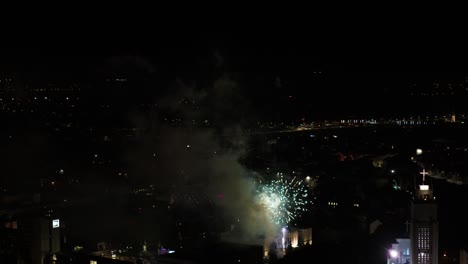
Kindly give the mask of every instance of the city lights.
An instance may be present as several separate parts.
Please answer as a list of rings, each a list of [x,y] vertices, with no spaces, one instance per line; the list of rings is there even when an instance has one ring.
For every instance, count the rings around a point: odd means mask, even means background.
[[[353,38],[349,44],[339,39],[340,48],[327,52],[315,30],[309,34],[284,34],[275,28],[268,34],[261,27],[252,34],[217,32],[174,31],[168,36],[146,30],[135,39],[118,31],[116,45],[127,39],[138,47],[83,47],[72,48],[61,45],[36,45],[29,40],[27,47],[5,47],[0,62],[0,100],[2,176],[0,182],[0,263],[41,261],[45,263],[66,262],[100,264],[109,262],[138,263],[172,262],[255,263],[379,263],[392,264],[454,262],[468,259],[468,217],[463,214],[468,192],[468,72],[463,67],[454,71],[423,69],[427,64],[452,68],[451,57],[464,63],[463,53],[442,49],[441,56],[418,49],[405,54],[392,47],[376,47],[388,41],[361,45]],[[143,35],[158,37],[154,44],[142,47]],[[443,39],[431,31],[431,39]],[[51,38],[40,35],[39,43]],[[405,39],[398,43],[414,43]],[[408,65],[420,70],[405,69]]]

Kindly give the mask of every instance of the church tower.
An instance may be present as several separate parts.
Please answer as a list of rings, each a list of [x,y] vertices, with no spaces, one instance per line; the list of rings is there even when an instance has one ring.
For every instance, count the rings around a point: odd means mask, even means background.
[[[411,263],[418,264],[438,264],[438,232],[437,209],[437,204],[433,195],[432,187],[428,184],[426,184],[426,177],[427,173],[424,169],[420,174],[422,175],[422,182],[417,188],[415,197],[411,204],[411,216],[410,247]]]

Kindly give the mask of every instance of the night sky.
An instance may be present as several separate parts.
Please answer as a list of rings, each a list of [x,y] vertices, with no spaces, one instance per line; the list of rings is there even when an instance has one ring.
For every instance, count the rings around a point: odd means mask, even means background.
[[[286,110],[288,118],[335,118],[357,115],[365,115],[371,111],[377,115],[406,114],[416,113],[426,105],[441,104],[432,110],[442,112],[465,111],[463,102],[455,103],[457,109],[450,109],[454,103],[451,99],[426,103],[424,98],[409,98],[410,86],[416,83],[421,86],[430,86],[433,82],[448,83],[462,83],[466,76],[462,62],[464,57],[463,53],[442,49],[431,49],[427,46],[416,49],[416,43],[397,43],[383,39],[358,38],[347,42],[348,37],[326,39],[309,36],[306,31],[301,34],[293,32],[285,34],[196,33],[164,36],[148,41],[136,39],[134,44],[126,47],[115,42],[91,43],[77,45],[57,43],[43,44],[32,47],[2,49],[0,68],[3,74],[11,75],[21,78],[40,81],[57,80],[90,82],[110,76],[124,76],[149,83],[139,88],[143,97],[159,97],[169,93],[168,88],[174,81],[179,80],[202,87],[223,74],[228,74],[239,83],[243,95],[252,107],[252,111],[262,117],[266,113],[273,113],[272,118],[281,118]],[[394,102],[399,102],[396,110]]]
[[[331,177],[331,188],[325,187],[320,206],[339,198],[351,203],[342,192],[335,198],[335,175],[344,187],[350,175],[357,185],[366,177],[396,177],[412,179],[424,164],[411,162],[416,148],[438,155],[434,162],[442,168],[466,169],[462,159],[468,156],[463,114],[468,112],[468,67],[464,64],[468,57],[465,52],[432,44],[431,40],[417,43],[395,31],[390,34],[377,30],[379,34],[333,31],[321,37],[318,25],[306,29],[272,30],[253,29],[248,32],[173,32],[169,35],[150,30],[137,37],[123,30],[109,39],[76,37],[53,41],[44,36],[28,46],[0,47],[0,80],[13,79],[3,82],[0,141],[2,145],[0,156],[5,162],[0,185],[6,195],[30,191],[35,188],[58,195],[67,195],[67,186],[74,190],[78,201],[89,192],[86,218],[94,214],[98,230],[113,218],[139,226],[135,217],[142,208],[114,203],[112,195],[133,193],[137,189],[156,186],[164,191],[166,202],[171,205],[198,192],[209,197],[221,197],[224,218],[248,223],[242,231],[251,235],[262,227],[265,233],[276,232],[273,226],[264,226],[254,199],[253,184],[259,176],[274,177],[273,170],[298,171],[325,181]],[[447,245],[458,231],[447,228],[458,211],[450,206],[466,192],[466,185],[453,187],[440,176],[442,202],[445,218],[441,218],[441,241]],[[457,113],[457,121],[442,124],[412,125],[389,125],[394,118],[428,121],[430,115],[450,115]],[[372,221],[386,213],[385,203],[376,198],[386,194],[372,189],[366,199],[377,204],[365,221]],[[155,227],[159,218],[146,218],[137,237],[142,241],[147,234],[145,229]],[[321,121],[376,118],[377,125]],[[77,219],[75,226],[77,241],[92,232]],[[382,154],[399,155],[381,168],[372,161]],[[115,214],[99,219],[102,205]],[[450,155],[459,155],[459,163],[454,164]],[[300,131],[312,123],[310,130]],[[70,220],[76,213],[70,210]]]

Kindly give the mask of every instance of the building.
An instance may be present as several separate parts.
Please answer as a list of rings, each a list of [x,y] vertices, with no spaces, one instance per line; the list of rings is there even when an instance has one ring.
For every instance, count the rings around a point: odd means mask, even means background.
[[[426,177],[427,173],[424,169],[420,174],[422,174],[422,184],[418,187],[413,201],[411,205],[411,220],[410,241],[411,239],[410,247],[411,263],[418,264],[438,264],[438,231],[437,208],[437,204],[433,195],[432,187],[428,184],[426,184]]]
[[[276,256],[280,258],[283,257],[289,247],[294,248],[300,247],[308,245],[312,245],[312,228],[303,228],[287,227],[283,227],[273,238],[265,239],[263,248],[265,257],[273,253],[272,250],[276,251]]]
[[[293,248],[306,245],[312,245],[312,228],[291,228],[290,233],[290,237],[291,245]]]
[[[33,263],[42,264],[45,258],[49,255],[60,252],[61,245],[60,226],[60,219],[51,219],[47,217],[42,217],[38,216],[36,217],[27,217],[18,221],[19,243],[19,263]]]
[[[459,263],[462,264],[468,264],[468,253],[465,249],[461,249],[459,252]]]
[[[387,258],[387,264],[410,264],[411,262],[410,249],[410,239],[408,238],[397,238],[395,243],[392,244],[392,247],[389,252],[389,256]]]

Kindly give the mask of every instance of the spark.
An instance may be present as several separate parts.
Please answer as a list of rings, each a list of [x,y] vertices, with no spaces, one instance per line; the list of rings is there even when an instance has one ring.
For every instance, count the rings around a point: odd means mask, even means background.
[[[305,206],[308,204],[307,198],[308,194],[304,184],[300,181],[296,181],[296,176],[290,181],[284,180],[283,178],[266,183],[260,186],[257,194],[258,200],[265,209],[270,218],[278,225],[282,225],[287,224],[300,216],[300,213],[307,210]]]

